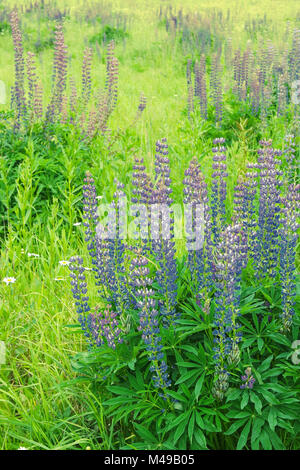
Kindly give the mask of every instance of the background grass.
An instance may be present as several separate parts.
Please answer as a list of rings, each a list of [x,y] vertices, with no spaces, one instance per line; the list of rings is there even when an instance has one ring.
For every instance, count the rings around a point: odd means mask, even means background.
[[[50,141],[16,137],[1,139],[1,181],[14,175],[14,185],[6,184],[0,199],[10,201],[10,191],[14,191],[15,205],[7,204],[4,216],[9,222],[2,227],[5,237],[1,238],[0,280],[7,276],[15,276],[16,282],[8,287],[0,281],[0,340],[7,344],[6,364],[0,364],[0,448],[13,449],[23,446],[34,449],[77,449],[81,448],[106,449],[118,448],[134,437],[117,423],[106,420],[99,396],[94,396],[89,384],[77,379],[71,363],[75,353],[86,349],[85,341],[78,330],[69,326],[77,322],[68,280],[68,268],[58,264],[75,253],[82,253],[87,264],[88,258],[83,242],[83,227],[72,225],[80,220],[77,208],[81,193],[80,175],[89,167],[95,177],[99,193],[108,200],[113,191],[113,181],[116,174],[126,185],[126,190],[130,193],[130,169],[134,155],[145,158],[148,169],[152,171],[155,141],[166,136],[170,145],[171,174],[175,199],[180,196],[184,171],[191,157],[196,154],[202,164],[204,174],[209,175],[211,135],[202,123],[188,122],[186,114],[186,63],[189,58],[158,18],[159,7],[166,8],[170,3],[162,0],[121,0],[101,3],[99,9],[111,18],[120,13],[126,24],[127,37],[117,42],[116,52],[120,65],[118,105],[109,123],[113,131],[123,129],[113,152],[105,152],[97,140],[89,149],[68,128],[62,129]],[[266,36],[283,49],[282,39],[288,20],[293,30],[299,19],[299,5],[297,0],[214,1],[172,0],[173,10],[200,11],[217,8],[226,13],[229,7],[234,17],[234,29],[224,32],[225,37],[232,36],[233,48],[245,45],[250,35],[243,29],[246,19],[267,16],[269,29],[254,39],[258,48]],[[69,53],[71,70],[76,83],[80,83],[83,49],[100,30],[99,23],[88,23],[83,19],[88,3],[72,0],[58,3],[60,9],[71,9],[64,24],[65,38]],[[51,87],[53,48],[48,46],[55,20],[39,19],[35,12],[21,15],[25,51],[32,50],[39,37],[44,46],[38,54],[38,71],[48,98]],[[245,161],[254,159],[259,128],[243,129],[239,120],[231,123],[229,153],[229,179],[231,192]],[[14,81],[13,45],[10,29],[4,29],[0,36],[0,78],[9,90]],[[100,44],[93,57],[93,89],[103,85],[105,77],[105,46]],[[264,136],[273,138],[275,147],[282,145],[287,122],[279,119],[273,121]],[[132,127],[141,91],[147,96],[147,106],[142,118]],[[13,6],[13,2],[1,2],[0,8]],[[93,297],[92,275],[88,272]],[[8,110],[8,104],[0,106],[0,110]],[[232,206],[229,194],[228,216]],[[27,255],[34,252],[39,258]]]

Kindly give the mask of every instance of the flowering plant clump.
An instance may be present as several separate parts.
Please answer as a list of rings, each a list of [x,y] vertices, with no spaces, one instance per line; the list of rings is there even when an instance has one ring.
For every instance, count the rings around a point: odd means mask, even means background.
[[[247,171],[234,188],[234,208],[231,221],[226,213],[226,200],[228,196],[228,172],[225,153],[225,138],[213,140],[212,161],[212,185],[207,183],[195,156],[191,161],[184,178],[183,207],[171,200],[170,156],[166,139],[156,142],[155,177],[148,175],[142,159],[134,158],[131,202],[127,197],[127,188],[119,182],[111,202],[97,204],[96,187],[93,177],[87,172],[83,189],[87,249],[90,255],[100,304],[91,310],[82,256],[70,258],[71,284],[80,323],[89,345],[89,353],[102,379],[98,385],[112,395],[104,404],[111,416],[124,420],[132,413],[138,435],[149,439],[150,447],[157,440],[181,448],[207,448],[210,432],[232,435],[239,428],[228,424],[234,413],[239,417],[238,426],[244,428],[236,448],[244,448],[250,438],[250,448],[265,448],[267,438],[275,448],[282,447],[280,439],[269,426],[269,421],[276,412],[278,430],[284,429],[284,395],[287,385],[281,378],[289,352],[286,348],[294,331],[296,278],[297,212],[299,208],[299,185],[292,185],[285,194],[284,173],[278,169],[280,152],[272,148],[272,141],[262,141],[257,163],[247,165],[258,172]],[[295,419],[295,390],[289,393],[289,420]],[[181,260],[176,254],[177,239],[185,241],[186,253]],[[249,418],[257,412],[262,434],[257,434],[257,427]],[[160,424],[158,429],[153,425],[156,418]],[[184,219],[184,230],[178,230]],[[206,407],[211,405],[210,412],[206,414]],[[278,292],[282,300],[278,304]],[[271,408],[275,402],[279,408]],[[138,424],[142,418],[146,424]]]

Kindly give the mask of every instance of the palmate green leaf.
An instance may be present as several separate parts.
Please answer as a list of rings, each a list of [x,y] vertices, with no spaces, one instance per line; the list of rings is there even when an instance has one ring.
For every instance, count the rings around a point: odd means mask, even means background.
[[[261,351],[264,345],[264,340],[260,337],[258,337],[257,340],[258,350]]]
[[[198,352],[196,348],[190,345],[183,345],[182,344],[181,349],[189,352],[193,354],[197,357],[198,357]]]
[[[269,437],[268,432],[265,430],[263,430],[260,435],[259,440],[261,443],[264,450],[272,450],[272,444]]]
[[[242,408],[240,409],[244,409],[247,405],[249,401],[249,393],[247,389],[243,391],[243,393],[240,407]]]
[[[267,391],[264,387],[264,390],[262,392],[263,396],[266,400],[269,403],[273,405],[280,404],[280,402],[276,397],[274,394],[269,391]]]
[[[175,445],[180,437],[181,437],[184,432],[185,432],[187,424],[187,420],[190,414],[190,410],[187,414],[186,412],[187,416],[185,420],[181,421],[176,430],[174,436],[173,440],[174,444]]]
[[[273,358],[273,355],[270,356],[262,362],[262,363],[257,369],[261,374],[269,368]]]
[[[242,390],[238,388],[239,389],[229,389],[227,396],[227,401],[233,401],[239,398],[242,393]]]
[[[272,431],[274,431],[277,424],[277,410],[273,407],[271,407],[268,416],[268,422]]]
[[[229,428],[225,433],[224,431],[224,435],[230,435],[237,431],[240,427],[241,427],[248,421],[248,417],[241,420],[235,421]]]
[[[278,368],[275,368],[264,372],[262,375],[264,379],[264,380],[270,377],[276,377],[282,374],[282,369]]]
[[[190,418],[188,426],[188,434],[190,442],[192,442],[193,438],[194,429],[195,425],[195,412],[194,410]]]
[[[206,438],[203,432],[200,428],[196,428],[196,429],[193,436],[196,441],[200,447],[205,448],[203,449],[207,448]]]
[[[244,349],[250,346],[255,342],[256,338],[254,337],[246,339],[245,339],[242,344],[242,348]]]
[[[241,411],[239,412],[235,410],[231,410],[227,413],[227,417],[231,418],[238,419],[249,417],[251,416],[251,413],[248,411]]]
[[[170,431],[172,429],[177,426],[183,421],[188,419],[190,412],[190,410],[178,416],[174,419],[173,418],[171,422],[166,428],[166,432]]]
[[[261,414],[262,410],[262,403],[260,399],[256,393],[251,390],[250,393],[250,401],[254,404],[256,412],[259,414]]]
[[[277,332],[273,332],[275,333],[271,333],[267,336],[275,342],[279,344],[283,345],[289,348],[290,348],[291,344],[289,340],[283,335]]]
[[[134,396],[134,395],[130,389],[124,387],[118,386],[109,386],[106,388],[114,394],[123,395],[129,398],[130,397]]]
[[[195,395],[197,401],[201,392],[205,377],[205,371],[198,380],[196,385],[195,388]]]
[[[187,399],[180,394],[171,390],[168,390],[168,395],[169,395],[177,400],[179,400],[179,401],[187,403]]]
[[[237,450],[240,450],[246,445],[251,426],[251,420],[249,420],[243,429],[240,435],[237,445]]]
[[[273,447],[276,450],[284,450],[286,449],[282,441],[279,436],[275,432],[270,429],[269,428],[268,433],[269,437]]]
[[[254,417],[253,422],[251,437],[251,446],[258,438],[265,421],[262,418],[258,417]]]
[[[140,424],[136,423],[134,423],[134,426],[137,431],[139,435],[145,442],[149,441],[149,442],[153,443],[157,442],[157,440],[150,431]]]
[[[191,370],[182,375],[175,383],[176,385],[184,382],[195,376],[197,373],[199,376],[199,369],[193,369],[195,370]]]
[[[198,411],[196,411],[196,422],[197,424],[201,429],[205,429],[205,427],[202,417]]]
[[[203,369],[203,365],[201,364],[199,364],[191,362],[186,362],[182,361],[184,362],[178,362],[177,365],[183,367],[189,368],[193,368],[198,367],[198,369]]]

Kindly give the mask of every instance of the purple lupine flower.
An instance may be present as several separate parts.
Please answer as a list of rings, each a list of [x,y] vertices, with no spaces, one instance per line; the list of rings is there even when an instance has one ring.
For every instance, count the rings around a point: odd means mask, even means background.
[[[132,268],[131,272],[135,288],[137,300],[137,308],[139,312],[139,325],[138,329],[142,334],[142,338],[146,346],[148,353],[148,357],[151,364],[150,370],[153,374],[152,378],[155,387],[162,391],[161,396],[166,397],[166,390],[171,384],[167,370],[167,366],[162,349],[159,325],[159,314],[156,308],[156,302],[154,298],[154,292],[151,286],[153,281],[149,276],[148,259],[143,255],[143,250],[140,248],[136,250],[136,256],[132,261]]]
[[[232,68],[232,38],[230,37],[226,39],[225,54],[225,60],[226,66],[230,71]]]
[[[278,237],[279,222],[280,202],[280,187],[282,183],[279,178],[283,173],[275,167],[281,163],[276,157],[281,155],[281,151],[272,149],[272,141],[260,141],[261,149],[258,150],[258,163],[250,165],[248,167],[257,169],[259,182],[259,207],[258,228],[256,234],[256,241],[254,261],[255,272],[257,277],[270,275],[273,279],[276,275],[276,270],[279,252]]]
[[[130,327],[130,318],[128,311],[131,301],[131,294],[129,288],[128,278],[125,267],[126,250],[124,221],[122,217],[122,212],[124,209],[125,194],[123,191],[124,185],[118,182],[117,185],[117,190],[114,194],[114,198],[110,205],[111,210],[107,217],[106,225],[98,224],[96,232],[96,268],[98,281],[104,289],[104,295],[107,302],[111,303],[115,312],[120,316],[120,320],[124,329],[128,331]]]
[[[223,107],[222,81],[221,67],[220,62],[220,57],[217,53],[213,55],[211,70],[211,87],[213,99],[215,110],[215,121],[218,123],[222,121]]]
[[[90,342],[94,345],[98,347],[106,343],[110,348],[115,349],[117,344],[123,342],[122,336],[123,332],[120,326],[120,322],[117,313],[113,311],[111,305],[108,305],[104,308],[96,307],[94,313],[90,313],[88,320],[90,335]]]
[[[213,146],[212,150],[214,154],[213,161],[212,186],[211,206],[212,212],[212,229],[215,245],[218,241],[219,235],[225,225],[226,211],[225,203],[227,186],[226,181],[226,177],[228,176],[226,163],[226,155],[225,138],[218,138],[213,141],[214,148]]]
[[[241,53],[240,49],[237,49],[234,54],[233,65],[234,74],[234,78],[235,84],[233,90],[236,96],[240,99],[241,99],[241,87],[242,83],[241,70]]]
[[[15,107],[17,113],[14,125],[15,129],[19,129],[21,125],[21,121],[26,115],[26,105],[24,85],[24,71],[25,67],[24,54],[22,42],[22,38],[19,21],[17,9],[15,8],[10,15],[10,21],[11,27],[14,46],[15,58],[15,83],[12,89],[12,103]]]
[[[295,311],[296,279],[296,251],[298,236],[298,230],[300,226],[297,222],[297,218],[299,217],[300,201],[300,185],[290,185],[287,192],[286,196],[282,197],[283,209],[282,208],[283,216],[281,220],[281,227],[279,231],[280,239],[280,276],[282,303],[282,312],[281,316],[282,320],[282,331],[285,333],[289,331],[291,327],[293,318]]]
[[[186,227],[187,234],[189,237],[189,242],[187,246],[188,250],[188,264],[191,274],[192,282],[191,287],[197,297],[197,301],[200,306],[208,301],[208,294],[212,284],[212,275],[211,262],[212,258],[211,221],[207,191],[207,186],[205,182],[198,163],[196,158],[191,160],[189,167],[185,172],[185,177],[183,181],[184,187],[184,203],[189,205],[191,209],[191,213],[192,223],[190,227]],[[196,241],[196,237],[198,237],[202,246],[192,246]]]
[[[175,256],[174,227],[174,219],[171,213],[170,208],[172,201],[170,195],[172,191],[170,187],[171,180],[168,154],[168,146],[165,139],[156,143],[155,168],[155,180],[156,186],[153,191],[151,201],[151,217],[156,223],[151,223],[151,249],[158,266],[156,279],[159,287],[159,291],[161,298],[159,302],[159,307],[165,326],[173,324],[178,316],[176,311],[177,299],[177,268]],[[160,214],[160,209],[168,214]]]
[[[244,383],[239,387],[242,389],[252,389],[255,382],[256,381],[254,377],[251,373],[252,372],[251,367],[247,367],[245,370],[245,374],[241,376],[242,383],[243,381]]]
[[[92,53],[92,49],[88,47],[84,50],[83,62],[82,67],[82,85],[81,98],[83,106],[84,106],[85,108],[89,101],[91,93],[91,73]]]
[[[118,90],[118,59],[114,56],[115,46],[115,42],[111,41],[108,45],[107,55],[106,70],[106,80],[105,87],[107,102],[108,109],[110,114],[116,106]]]
[[[88,321],[88,316],[84,314],[90,311],[90,307],[88,302],[89,298],[87,295],[87,289],[86,278],[84,273],[85,269],[83,265],[83,260],[80,256],[75,256],[70,258],[70,264],[68,265],[71,272],[70,274],[71,282],[71,291],[75,300],[76,311],[79,315],[78,319],[81,325],[83,332],[88,340],[90,336],[90,333]]]
[[[295,185],[295,180],[297,173],[297,165],[295,165],[296,149],[295,137],[293,134],[289,134],[285,136],[285,145],[283,154],[283,158],[286,164],[284,173],[288,184],[294,182]]]
[[[239,184],[235,187],[234,202],[234,220],[242,224],[243,230],[248,241],[248,246],[249,258],[252,258],[255,254],[256,232],[256,226],[257,224],[255,214],[255,201],[257,189],[257,173],[246,172],[246,179],[243,181],[239,181]]]
[[[136,156],[135,161],[133,166],[132,183],[133,187],[132,192],[133,195],[131,199],[133,204],[134,203],[149,204],[151,197],[153,189],[153,185],[150,178],[146,173],[145,169],[146,170],[143,159],[138,159]]]
[[[287,78],[285,74],[281,73],[279,76],[278,80],[277,93],[277,115],[280,116],[284,114],[287,105],[288,99],[288,97]]]
[[[260,105],[260,84],[258,76],[258,74],[253,74],[253,76],[250,82],[250,99],[252,111],[254,115],[257,115],[259,111]]]
[[[247,247],[245,234],[243,233],[241,225],[236,224],[226,228],[222,233],[216,251],[216,262],[215,301],[216,305],[214,326],[216,327],[213,332],[215,345],[214,349],[215,353],[214,358],[216,362],[216,367],[222,371],[225,367],[226,359],[230,363],[235,363],[239,361],[239,350],[238,345],[241,340],[240,326],[237,321],[239,315],[240,287],[242,270],[247,256]]]
[[[200,104],[201,116],[203,119],[207,119],[207,102],[206,79],[206,62],[205,55],[202,55],[199,64],[196,60],[195,67],[195,88],[194,92],[196,98],[198,98]]]
[[[299,73],[300,65],[300,30],[296,28],[293,32],[293,39],[291,51],[290,51],[288,59],[289,69],[289,81],[291,82],[295,80],[299,80],[300,76],[300,71]]]
[[[69,102],[70,110],[71,114],[74,114],[76,110],[77,106],[77,89],[73,77],[71,77],[70,80],[70,90],[71,90],[70,94],[70,98]],[[73,116],[71,116],[71,122],[73,122]]]
[[[63,31],[62,24],[57,24],[55,31],[55,47],[54,56],[53,73],[52,80],[53,86],[51,99],[47,109],[46,116],[46,121],[50,123],[54,122],[56,117],[60,115],[61,112],[63,95],[66,88],[67,74],[67,47],[64,40],[64,36]]]
[[[141,113],[145,110],[147,102],[147,99],[143,93],[142,93],[140,97],[140,100],[138,108],[138,112]]]

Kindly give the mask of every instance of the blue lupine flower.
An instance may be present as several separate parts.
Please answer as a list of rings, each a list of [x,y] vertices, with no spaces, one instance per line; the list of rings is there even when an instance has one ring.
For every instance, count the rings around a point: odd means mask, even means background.
[[[151,287],[153,281],[149,276],[148,260],[145,257],[141,248],[136,249],[136,256],[132,261],[132,271],[131,271],[137,299],[137,308],[139,312],[139,326],[138,328],[141,333],[148,352],[148,357],[151,362],[150,371],[154,373],[152,377],[155,387],[163,390],[163,396],[166,396],[166,389],[170,386],[171,382],[168,375],[167,367],[162,350],[159,323],[159,314],[156,308],[156,302],[154,298],[154,292]]]
[[[226,157],[225,138],[218,138],[213,141],[214,148],[213,146],[212,150],[214,154],[212,167],[215,170],[212,174],[213,181],[212,182],[211,208],[212,212],[212,231],[214,238],[214,245],[218,243],[219,236],[225,225],[226,217],[226,209],[225,204],[227,188],[226,177],[228,176],[226,162]]]
[[[280,237],[280,277],[282,301],[282,312],[281,316],[282,320],[282,331],[285,333],[289,331],[292,324],[293,317],[295,313],[295,306],[296,280],[295,276],[296,268],[296,251],[298,236],[298,230],[300,226],[297,222],[297,218],[299,214],[300,204],[300,185],[290,185],[286,196],[282,198],[283,208],[283,218],[280,220],[282,225],[279,231]]]
[[[212,285],[212,246],[211,217],[209,207],[209,202],[207,192],[207,186],[205,182],[196,158],[190,162],[189,168],[185,171],[184,186],[184,204],[190,205],[192,219],[191,227],[186,227],[186,231],[189,238],[187,246],[188,252],[188,264],[191,274],[191,287],[197,298],[199,305],[208,301],[208,293],[211,289]],[[195,245],[198,236],[200,246]]]
[[[215,310],[214,329],[213,333],[215,346],[214,347],[216,366],[216,376],[226,369],[226,361],[230,364],[239,362],[240,357],[238,344],[241,340],[240,324],[238,324],[240,296],[240,288],[242,268],[245,264],[245,259],[247,256],[247,249],[246,238],[241,226],[236,224],[228,227],[222,232],[216,253],[216,281],[215,302],[216,306]],[[215,390],[217,396],[219,390]]]
[[[253,164],[250,166],[258,169],[259,185],[259,204],[258,227],[256,235],[256,241],[254,262],[256,278],[268,276],[275,278],[279,252],[279,238],[280,198],[280,187],[282,183],[279,178],[283,173],[275,167],[281,163],[276,157],[282,152],[272,149],[272,141],[260,141],[262,147],[258,152],[259,155],[257,164]]]
[[[171,190],[170,185],[171,181],[168,154],[168,146],[165,138],[156,143],[155,168],[156,177],[155,178],[156,186],[152,193],[151,204],[151,216],[155,216],[158,222],[157,227],[152,227],[152,232],[151,249],[158,266],[156,276],[156,280],[158,284],[161,298],[159,302],[159,311],[163,318],[163,322],[165,326],[173,324],[180,315],[176,312],[177,296],[177,268],[175,256],[174,227],[174,220],[171,213],[167,214],[168,222],[170,221],[169,232],[163,221],[164,217],[157,213],[161,208],[164,210],[170,208],[172,201],[170,197]]]

